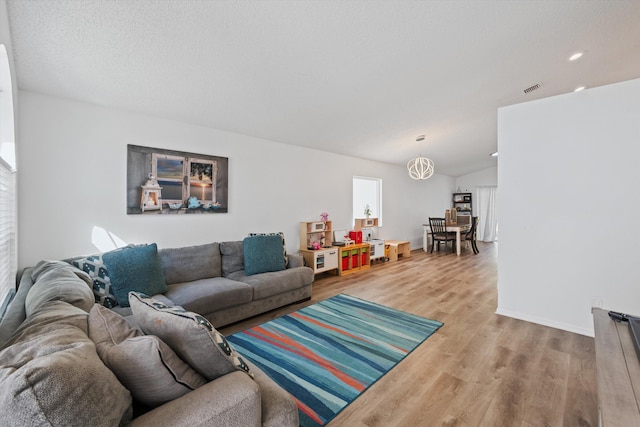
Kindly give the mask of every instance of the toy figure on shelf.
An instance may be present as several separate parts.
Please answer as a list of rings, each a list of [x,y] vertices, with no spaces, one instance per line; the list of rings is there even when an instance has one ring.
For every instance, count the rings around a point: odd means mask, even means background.
[[[329,214],[326,212],[324,212],[320,214],[321,220],[322,221],[327,221],[328,219]]]
[[[322,248],[322,247],[319,242],[315,241],[312,244],[313,251],[314,250],[318,250]]]
[[[199,208],[201,204],[200,203],[196,197],[190,197],[188,200],[188,208],[192,209]]]

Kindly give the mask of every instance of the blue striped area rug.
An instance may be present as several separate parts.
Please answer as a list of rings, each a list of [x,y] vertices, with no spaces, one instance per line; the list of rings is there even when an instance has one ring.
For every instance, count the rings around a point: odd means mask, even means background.
[[[411,314],[343,294],[335,296],[274,320],[227,337],[237,351],[254,363],[283,388],[293,396],[298,405],[301,426],[323,426],[442,326],[441,322]]]

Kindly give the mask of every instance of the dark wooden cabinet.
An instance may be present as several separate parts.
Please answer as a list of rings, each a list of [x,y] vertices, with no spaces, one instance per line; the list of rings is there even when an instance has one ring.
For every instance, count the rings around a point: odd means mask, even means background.
[[[456,208],[457,215],[472,215],[472,193],[453,193],[452,205],[455,210]]]

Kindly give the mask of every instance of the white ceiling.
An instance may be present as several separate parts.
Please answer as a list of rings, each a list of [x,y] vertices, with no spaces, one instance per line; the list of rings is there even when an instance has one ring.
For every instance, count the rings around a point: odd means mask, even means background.
[[[20,89],[110,106],[281,142],[401,165],[420,152],[434,160],[436,173],[457,176],[496,165],[496,159],[488,155],[497,149],[496,109],[502,106],[574,91],[579,86],[593,87],[640,77],[640,0],[590,1],[537,0],[395,1],[354,0],[228,1],[164,0],[7,0],[18,83]],[[576,51],[586,51],[582,58],[571,63],[567,58]],[[541,88],[525,96],[524,89],[539,82]],[[420,133],[428,135],[420,145],[415,140]]]

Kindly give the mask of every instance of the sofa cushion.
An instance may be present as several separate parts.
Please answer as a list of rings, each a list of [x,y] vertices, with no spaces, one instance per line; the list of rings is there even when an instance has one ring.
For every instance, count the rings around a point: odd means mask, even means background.
[[[241,370],[252,376],[248,366],[240,356],[229,344],[224,336],[214,329],[210,322],[201,315],[186,311],[179,307],[168,307],[141,293],[130,292],[130,304],[137,322],[145,333],[155,335],[164,341],[185,361],[208,380],[212,380],[235,370]]]
[[[163,273],[167,284],[173,284],[215,277],[220,277],[222,274],[221,263],[222,263],[219,245],[218,243],[211,243],[209,244],[179,248],[160,249],[158,252],[160,259]]]
[[[25,302],[25,313],[27,317],[38,311],[40,307],[50,301],[64,301],[85,311],[89,312],[94,303],[94,297],[90,285],[90,280],[87,275],[68,264],[63,262],[52,262],[46,261],[38,264],[32,275],[36,280],[26,297]]]
[[[69,263],[88,274],[92,281],[92,289],[95,297],[95,301],[108,308],[113,308],[118,304],[117,300],[112,290],[112,286],[108,271],[105,265],[101,254],[96,254],[83,257],[74,258],[66,261]]]
[[[50,301],[24,321],[0,353],[0,412],[4,421],[11,420],[12,425],[70,425],[112,426],[127,423],[131,417],[131,394],[120,383],[115,376],[99,359],[93,343],[86,334],[87,312],[62,301]]]
[[[229,242],[220,242],[220,249],[222,257],[222,275],[225,277],[234,272],[244,270],[243,241],[231,241]]]
[[[294,290],[298,289],[313,283],[314,278],[313,269],[306,267],[288,269],[277,272],[270,272],[252,275],[245,275],[240,272],[233,273],[230,278],[250,285],[253,289],[253,296],[254,300],[262,299]]]
[[[131,308],[132,307],[126,306],[128,307],[121,307],[119,305],[111,309],[113,311],[121,316],[131,324],[135,327],[139,327],[135,322]],[[168,306],[174,306],[177,305],[167,298],[164,294],[156,294],[151,297],[158,300]]]
[[[121,316],[102,306],[95,304],[89,315],[88,321],[89,335],[96,345],[98,354],[106,366],[110,368],[138,402],[151,407],[155,407],[179,397],[205,384],[206,380],[178,357],[174,351],[158,337],[144,334],[140,330],[132,328]]]
[[[268,272],[280,271],[285,269],[285,265],[284,258],[282,254],[282,241],[280,237],[276,235],[257,235],[244,238],[243,243],[244,265],[245,274],[250,275]]]
[[[280,237],[282,246],[282,252],[285,264],[285,268],[288,264],[288,258],[287,254],[286,247],[285,237],[283,232],[273,232],[269,233],[249,233],[249,236],[266,235],[276,235]]]
[[[157,245],[154,243],[149,245],[129,246],[105,253],[102,257],[108,270],[113,290],[119,305],[126,307],[129,305],[128,294],[131,290],[151,295],[166,292],[167,286],[160,263],[157,251]]]
[[[294,268],[303,267],[304,265],[304,259],[301,255],[297,254],[288,254],[287,257],[287,268]]]
[[[164,295],[174,303],[183,307],[185,310],[203,314],[204,315],[234,306],[250,303],[253,298],[253,288],[247,284],[221,277],[214,277],[216,278],[205,279],[189,282],[169,285],[168,290]]]

